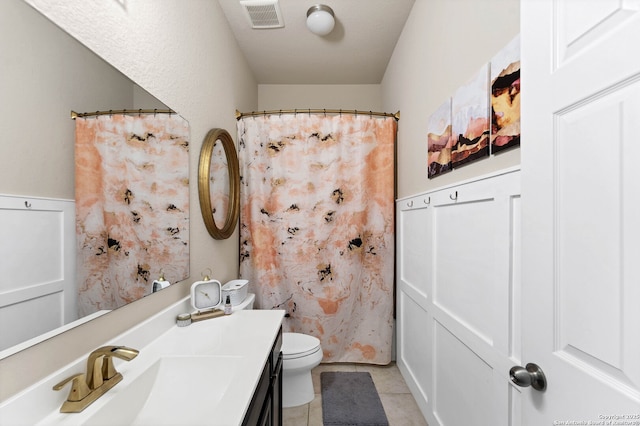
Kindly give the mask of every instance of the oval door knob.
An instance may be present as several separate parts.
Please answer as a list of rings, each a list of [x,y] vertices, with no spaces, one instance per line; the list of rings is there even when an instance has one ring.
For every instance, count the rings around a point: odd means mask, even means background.
[[[523,387],[531,386],[538,391],[544,391],[546,388],[546,378],[541,368],[537,365],[533,363],[528,363],[524,368],[520,366],[515,366],[510,369],[510,377],[512,382],[517,385]]]

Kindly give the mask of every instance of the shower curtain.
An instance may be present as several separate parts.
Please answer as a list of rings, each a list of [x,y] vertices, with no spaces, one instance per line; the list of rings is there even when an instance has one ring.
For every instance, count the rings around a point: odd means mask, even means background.
[[[78,307],[81,316],[105,309],[114,309],[150,293],[153,281],[163,274],[167,281],[174,282],[185,279],[189,274],[189,165],[188,150],[189,128],[185,120],[174,114],[143,115],[107,115],[76,119],[76,208]]]
[[[285,309],[289,316],[284,323],[283,330],[309,334],[319,338],[324,352],[323,362],[350,362],[386,364],[391,361],[394,277],[394,149],[396,129],[395,119],[345,114],[331,116],[298,113],[247,117],[238,122],[239,154],[241,174],[240,276],[250,281],[250,291],[256,292],[256,306],[266,309]]]

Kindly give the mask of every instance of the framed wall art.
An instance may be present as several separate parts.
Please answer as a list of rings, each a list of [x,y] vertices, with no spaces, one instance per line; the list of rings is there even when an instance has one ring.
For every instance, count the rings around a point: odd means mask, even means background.
[[[451,153],[453,142],[451,127],[451,98],[449,98],[429,117],[428,122],[427,149],[428,147],[427,162],[428,178],[432,178],[451,170]]]
[[[491,152],[495,153],[520,145],[520,37],[517,36],[491,60]]]
[[[469,82],[458,89],[452,99],[452,132],[453,136],[452,165],[454,169],[468,163],[489,156],[489,148],[490,127],[489,118],[489,64],[485,64],[473,77]]]

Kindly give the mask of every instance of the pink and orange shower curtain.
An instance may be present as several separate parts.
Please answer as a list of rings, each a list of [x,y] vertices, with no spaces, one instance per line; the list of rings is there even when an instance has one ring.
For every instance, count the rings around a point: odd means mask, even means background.
[[[143,115],[108,115],[76,119],[76,194],[77,273],[79,314],[83,316],[104,309],[114,309],[150,293],[153,281],[162,273],[169,282],[181,281],[189,276],[189,125],[183,118],[173,114]]]
[[[324,352],[323,362],[347,362],[386,364],[391,361],[394,277],[394,147],[396,131],[395,119],[346,114],[331,116],[298,113],[248,117],[238,121],[239,152],[241,175],[240,276],[250,281],[250,291],[256,292],[256,306],[265,309],[285,309],[289,315],[283,325],[284,330],[309,334],[319,338]]]

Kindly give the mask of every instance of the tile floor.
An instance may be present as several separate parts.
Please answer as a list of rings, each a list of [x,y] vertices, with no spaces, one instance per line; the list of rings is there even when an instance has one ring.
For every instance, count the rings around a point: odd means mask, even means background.
[[[355,364],[322,364],[312,370],[315,398],[311,403],[301,406],[283,409],[283,426],[322,426],[322,409],[320,385],[320,372],[325,371],[350,371],[369,372],[371,375],[383,405],[390,426],[428,426],[426,422],[396,365],[393,363],[387,366],[379,366]]]

